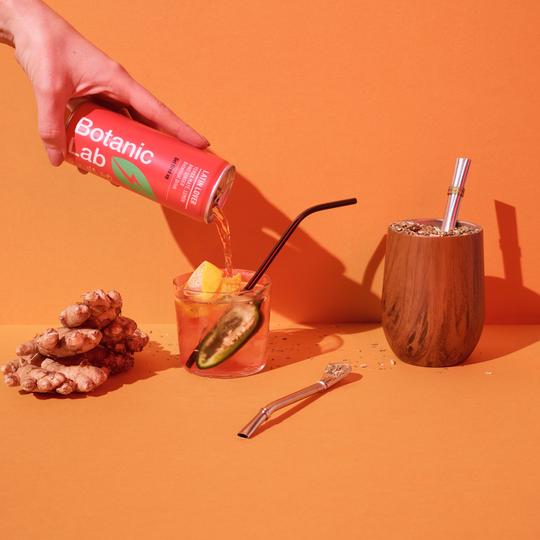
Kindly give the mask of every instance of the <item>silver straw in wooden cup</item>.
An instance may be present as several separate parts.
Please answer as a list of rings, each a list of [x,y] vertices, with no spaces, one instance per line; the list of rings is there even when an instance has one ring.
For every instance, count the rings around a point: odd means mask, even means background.
[[[459,157],[461,158],[457,158],[452,183],[448,190],[448,202],[442,226],[443,232],[448,232],[455,228],[461,200],[464,195],[464,188],[471,161],[469,158]]]

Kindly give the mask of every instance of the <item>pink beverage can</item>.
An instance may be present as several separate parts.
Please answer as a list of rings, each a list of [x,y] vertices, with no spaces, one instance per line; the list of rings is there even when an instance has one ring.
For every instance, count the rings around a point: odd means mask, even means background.
[[[130,118],[89,101],[85,101],[74,108],[66,121],[67,139],[67,151],[66,160],[79,168],[95,174],[148,198],[164,206],[195,219],[209,223],[213,218],[212,210],[215,206],[223,207],[232,185],[235,171],[234,167],[221,158],[211,153],[186,144],[172,136],[163,133],[135,121]]]

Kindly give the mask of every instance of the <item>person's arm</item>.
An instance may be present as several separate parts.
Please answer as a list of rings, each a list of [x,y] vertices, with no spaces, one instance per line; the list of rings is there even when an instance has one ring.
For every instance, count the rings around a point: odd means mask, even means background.
[[[38,129],[52,165],[59,166],[65,157],[65,138],[64,115],[67,102],[72,98],[98,94],[130,106],[150,125],[177,137],[188,143],[201,148],[208,146],[207,140],[184,122],[131,77],[125,69],[88,41],[63,19],[40,0],[0,0],[0,41],[14,47],[17,60],[29,78],[33,87],[38,111]]]

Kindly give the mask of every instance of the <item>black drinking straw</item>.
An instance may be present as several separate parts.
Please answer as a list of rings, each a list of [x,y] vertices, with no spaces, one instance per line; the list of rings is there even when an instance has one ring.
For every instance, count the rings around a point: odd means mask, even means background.
[[[319,204],[308,208],[299,214],[284,233],[246,285],[243,290],[251,290],[259,280],[295,230],[303,219],[309,215],[316,212],[329,209],[356,204],[358,200],[355,198],[348,199]]]
[[[329,209],[356,204],[358,200],[355,198],[348,199],[324,203],[310,207],[300,213],[287,229],[264,260],[246,285],[243,290],[251,290],[259,280],[295,230],[303,219],[309,215],[316,212]],[[189,369],[194,363],[202,341],[202,339],[186,362],[186,365]]]

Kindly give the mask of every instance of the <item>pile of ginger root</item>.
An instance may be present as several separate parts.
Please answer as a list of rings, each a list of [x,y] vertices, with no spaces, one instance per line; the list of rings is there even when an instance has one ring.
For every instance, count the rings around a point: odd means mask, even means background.
[[[106,381],[109,375],[127,370],[133,366],[135,352],[139,352],[147,345],[149,338],[147,334],[140,330],[134,320],[121,315],[122,301],[121,294],[114,290],[107,292],[97,289],[83,294],[81,302],[66,307],[60,314],[60,321],[63,327],[49,329],[17,347],[16,352],[17,358],[0,367],[4,377],[4,382],[9,386],[20,386],[24,392],[69,394],[73,392],[91,392]]]

